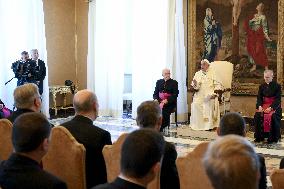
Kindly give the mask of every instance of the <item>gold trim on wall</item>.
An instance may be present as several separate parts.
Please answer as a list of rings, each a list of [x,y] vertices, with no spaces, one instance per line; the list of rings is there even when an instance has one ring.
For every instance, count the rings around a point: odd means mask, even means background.
[[[188,67],[188,86],[190,86],[190,82],[192,81],[194,73],[195,73],[196,69],[196,37],[195,39],[196,33],[196,0],[188,0],[189,13],[188,14],[188,30],[188,60],[187,58],[188,64],[187,63]]]
[[[193,76],[196,71],[196,63],[197,59],[196,50],[196,4],[197,0],[188,0],[188,26],[187,24],[188,32],[188,79],[188,85],[189,87],[193,77]],[[284,0],[278,0],[278,31],[277,54],[277,80],[283,87],[283,78],[284,68],[283,64],[284,60]],[[247,95],[256,95],[258,90],[258,84],[250,83],[240,83],[236,81],[232,85],[232,94],[236,94],[236,95],[240,94]]]

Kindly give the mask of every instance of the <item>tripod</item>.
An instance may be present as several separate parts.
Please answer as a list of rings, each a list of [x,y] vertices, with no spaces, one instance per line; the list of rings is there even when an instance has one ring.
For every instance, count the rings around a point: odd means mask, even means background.
[[[11,79],[6,82],[5,81],[5,85],[6,85],[14,79],[16,77],[12,77]]]

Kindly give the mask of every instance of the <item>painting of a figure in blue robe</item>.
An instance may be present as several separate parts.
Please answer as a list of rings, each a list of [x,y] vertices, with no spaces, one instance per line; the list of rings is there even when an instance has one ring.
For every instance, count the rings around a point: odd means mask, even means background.
[[[221,24],[217,21],[215,19],[212,12],[211,8],[206,8],[206,14],[204,20],[204,43],[205,47],[203,55],[203,57],[201,58],[209,60],[210,62],[214,61],[215,58],[219,49],[221,46],[222,37],[222,33]]]

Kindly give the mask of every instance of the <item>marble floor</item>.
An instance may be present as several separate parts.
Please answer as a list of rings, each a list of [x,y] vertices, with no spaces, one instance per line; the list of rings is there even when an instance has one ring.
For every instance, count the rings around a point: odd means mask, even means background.
[[[174,124],[163,133],[167,141],[175,144],[178,154],[178,156],[182,156],[191,151],[195,148],[195,146],[204,141],[210,141],[214,140],[217,136],[216,131],[193,131],[186,125],[179,124],[178,129]],[[253,141],[253,133],[249,132],[247,134],[247,139],[255,145],[256,152],[262,154],[265,158],[266,165],[267,171],[267,176],[268,186],[271,187],[269,175],[274,168],[279,168],[280,159],[284,157],[284,142],[280,142],[276,144],[272,144],[260,143],[254,144]],[[132,131],[138,129],[135,120],[131,119],[115,119],[111,117],[100,117],[93,123],[97,126],[106,130],[107,130],[111,133],[112,141],[115,142],[119,136],[123,133],[127,133]],[[70,116],[69,118],[57,119],[52,121],[54,125],[59,125],[63,122],[71,118]],[[183,136],[182,132],[187,132],[191,134]]]

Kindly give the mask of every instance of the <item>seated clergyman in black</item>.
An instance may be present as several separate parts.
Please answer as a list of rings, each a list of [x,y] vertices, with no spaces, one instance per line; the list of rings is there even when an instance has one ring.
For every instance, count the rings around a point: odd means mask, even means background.
[[[163,79],[158,80],[156,83],[155,90],[154,89],[153,99],[159,102],[162,109],[163,120],[162,125],[159,131],[163,131],[164,128],[170,125],[170,115],[176,107],[178,94],[179,94],[178,86],[178,82],[175,80],[171,79],[170,74],[171,74],[169,69],[163,69],[162,73]]]
[[[278,142],[281,137],[280,130],[282,113],[281,102],[281,86],[275,81],[273,81],[273,70],[264,70],[264,77],[265,83],[261,84],[259,88],[257,99],[256,107],[256,111],[254,119],[255,121],[255,142],[259,142],[263,141],[267,136],[267,143],[274,143]]]

